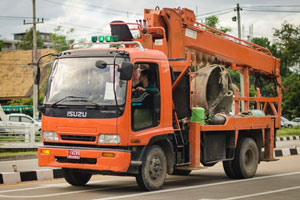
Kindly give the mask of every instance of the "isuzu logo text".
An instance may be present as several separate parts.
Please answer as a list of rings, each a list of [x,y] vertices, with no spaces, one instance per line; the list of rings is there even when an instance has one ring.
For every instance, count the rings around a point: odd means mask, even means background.
[[[87,116],[87,112],[83,112],[77,111],[79,112],[73,111],[67,111],[67,117],[82,118],[86,118]]]

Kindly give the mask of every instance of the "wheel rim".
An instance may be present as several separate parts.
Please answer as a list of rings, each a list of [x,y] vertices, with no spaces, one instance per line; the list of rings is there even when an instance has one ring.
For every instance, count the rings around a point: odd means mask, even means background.
[[[158,157],[154,157],[150,160],[149,167],[149,174],[151,178],[151,179],[155,180],[161,176],[162,172],[162,165],[161,161]]]
[[[246,152],[245,157],[245,165],[248,169],[253,167],[254,165],[254,154],[252,150],[250,149],[249,148]]]

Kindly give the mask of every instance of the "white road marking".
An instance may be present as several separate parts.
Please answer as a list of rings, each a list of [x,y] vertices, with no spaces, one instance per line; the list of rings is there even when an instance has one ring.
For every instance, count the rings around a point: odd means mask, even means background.
[[[49,194],[42,195],[26,196],[20,196],[4,195],[0,195],[0,197],[11,198],[22,198],[20,199],[29,198],[35,198],[50,197],[63,195],[67,195],[71,194],[80,193],[91,191],[98,191],[110,189],[115,189],[119,188],[133,186],[137,184],[133,184],[131,185],[121,186],[117,186],[101,188],[94,189],[80,190],[68,192],[61,193]]]
[[[35,198],[50,197],[54,196],[67,195],[71,194],[87,192],[92,191],[98,191],[110,189],[114,189],[126,187],[136,186],[138,184],[132,184],[128,185],[116,186],[101,188],[90,189],[73,191],[68,192],[51,194],[39,195],[24,196],[2,195],[0,194],[0,197],[9,198]],[[22,189],[12,190],[0,191],[0,193],[5,193],[10,192],[23,191],[37,189],[53,187],[55,187],[56,184],[52,186],[47,185],[44,187],[26,188]],[[109,180],[93,181],[89,182],[90,183],[95,183],[106,182],[111,181],[122,180],[124,179],[113,179]],[[168,182],[177,181],[183,179],[175,179],[167,181]],[[61,185],[66,184],[70,186],[71,187],[70,185],[66,183],[63,183],[58,185]]]
[[[108,197],[104,198],[94,199],[95,200],[109,200],[118,199],[129,198],[133,197],[144,196],[148,195],[157,194],[169,192],[174,192],[184,190],[200,188],[213,186],[217,186],[221,185],[237,183],[244,182],[259,180],[278,177],[294,175],[300,174],[300,172],[292,172],[294,173],[289,173],[273,175],[261,177],[252,178],[250,179],[246,179],[231,181],[227,181],[215,183],[200,185],[189,186],[185,187],[168,189],[155,191],[150,192],[146,192],[134,194],[125,195]]]
[[[283,192],[287,191],[292,190],[300,189],[300,186],[294,186],[296,187],[282,188],[284,189],[275,190],[264,192],[252,194],[240,196],[227,198],[225,199],[221,199],[224,200],[233,200],[247,198],[259,196],[270,194]]]
[[[47,184],[39,187],[25,188],[20,189],[8,190],[0,191],[0,193],[18,192],[19,191],[33,190],[40,189],[44,188],[55,187],[70,186],[70,184],[66,183],[60,183],[58,184]],[[114,180],[100,180],[98,181],[92,181],[88,183],[98,183],[112,181]]]

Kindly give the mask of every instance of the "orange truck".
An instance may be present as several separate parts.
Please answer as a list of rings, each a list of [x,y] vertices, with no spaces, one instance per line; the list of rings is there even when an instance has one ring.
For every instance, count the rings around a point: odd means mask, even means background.
[[[140,188],[144,190],[156,190],[162,187],[167,175],[187,175],[193,170],[210,167],[222,161],[225,173],[230,178],[252,178],[255,174],[260,161],[274,161],[274,150],[276,130],[280,127],[281,105],[281,91],[280,60],[274,57],[268,49],[234,37],[197,22],[193,11],[183,8],[174,9],[168,8],[144,9],[144,19],[131,24],[120,21],[111,22],[111,36],[92,37],[91,43],[73,45],[69,50],[62,52],[56,56],[48,79],[44,102],[40,109],[42,113],[42,128],[43,146],[38,148],[38,162],[40,166],[60,167],[67,182],[72,185],[81,186],[86,184],[93,174],[125,175],[134,176]],[[245,79],[240,85],[244,90],[244,94],[239,96],[239,87],[234,85],[229,70],[234,71],[238,70]],[[269,97],[259,94],[262,88],[263,78],[270,80],[274,83],[273,92]],[[251,76],[255,77],[256,95],[249,95],[249,80]],[[137,92],[137,82],[142,88]]]

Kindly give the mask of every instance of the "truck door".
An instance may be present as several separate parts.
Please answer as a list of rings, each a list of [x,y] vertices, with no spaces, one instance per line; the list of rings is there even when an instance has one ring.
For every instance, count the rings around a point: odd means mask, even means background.
[[[132,128],[133,131],[137,131],[157,126],[160,124],[160,113],[161,109],[160,104],[161,99],[160,94],[160,85],[159,78],[158,63],[135,63],[134,68],[133,76],[132,101],[132,112],[131,116]]]

